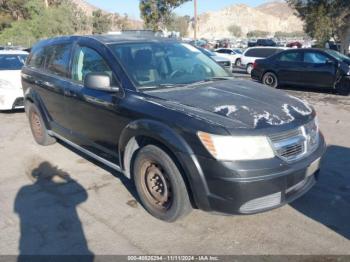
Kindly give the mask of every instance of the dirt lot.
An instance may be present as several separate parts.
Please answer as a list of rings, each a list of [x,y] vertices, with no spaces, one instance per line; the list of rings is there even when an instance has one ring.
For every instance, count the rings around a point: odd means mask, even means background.
[[[350,97],[340,97],[328,94],[287,90],[291,93],[307,100],[316,107],[323,132],[328,144],[328,150],[322,162],[322,169],[320,181],[309,193],[292,204],[270,212],[251,216],[221,216],[205,213],[197,210],[183,220],[173,224],[164,223],[153,218],[135,201],[133,188],[128,181],[105,167],[99,166],[61,144],[45,147],[37,146],[33,141],[24,112],[0,113],[0,254],[116,254],[296,254],[350,254]]]

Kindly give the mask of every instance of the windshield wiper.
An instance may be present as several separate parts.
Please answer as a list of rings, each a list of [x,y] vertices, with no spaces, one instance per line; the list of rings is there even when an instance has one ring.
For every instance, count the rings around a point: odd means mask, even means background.
[[[230,80],[234,78],[235,77],[231,77],[227,76],[229,77],[214,77],[208,78],[194,82],[190,83],[187,85],[185,86],[190,86],[197,85],[209,82],[221,81]]]
[[[138,88],[141,90],[149,90],[168,88],[181,87],[185,85],[183,84],[172,84],[168,83],[166,84],[160,84],[152,86],[146,86]]]

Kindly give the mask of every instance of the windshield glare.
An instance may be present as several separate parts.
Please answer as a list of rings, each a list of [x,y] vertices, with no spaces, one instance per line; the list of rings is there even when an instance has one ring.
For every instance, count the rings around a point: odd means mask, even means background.
[[[27,55],[0,55],[0,70],[21,70],[24,64],[27,57]]]
[[[350,62],[350,58],[343,54],[337,51],[329,49],[327,49],[326,52],[333,57],[339,61],[346,62],[344,61],[349,62]]]
[[[220,78],[231,77],[232,75],[211,59],[194,47],[188,44],[175,42],[157,43],[151,42],[152,43],[116,44],[111,46],[111,48],[137,87],[142,88],[146,88],[190,84],[214,78]]]

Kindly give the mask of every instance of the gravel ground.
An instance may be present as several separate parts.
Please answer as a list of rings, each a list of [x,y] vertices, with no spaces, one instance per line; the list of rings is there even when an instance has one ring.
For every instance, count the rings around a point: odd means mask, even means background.
[[[24,112],[0,113],[0,227],[0,255],[7,254],[117,254],[236,254],[350,254],[350,109],[350,98],[315,92],[288,90],[287,91],[310,102],[317,110],[321,127],[328,144],[328,150],[322,162],[321,178],[317,185],[307,194],[290,205],[266,213],[250,216],[219,216],[195,210],[191,215],[176,223],[170,224],[154,219],[135,201],[135,191],[127,179],[103,166],[71,150],[66,146],[58,143],[49,147],[40,147],[34,143]]]

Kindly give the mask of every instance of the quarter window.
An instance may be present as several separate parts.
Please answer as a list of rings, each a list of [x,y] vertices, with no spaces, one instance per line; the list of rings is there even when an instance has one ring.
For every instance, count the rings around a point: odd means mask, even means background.
[[[111,85],[115,84],[112,71],[106,62],[100,54],[94,50],[90,48],[86,47],[78,47],[74,52],[72,72],[72,79],[83,84],[85,76],[89,73],[104,73],[109,75],[113,84]]]
[[[306,52],[304,55],[304,62],[308,63],[317,64],[324,64],[330,59],[326,56],[320,53],[316,52]]]
[[[47,49],[51,50],[48,52],[51,54],[47,62],[46,66],[48,71],[53,74],[63,77],[67,77],[68,75],[70,57],[71,49],[71,45],[69,44],[62,44],[58,45],[52,46]]]

